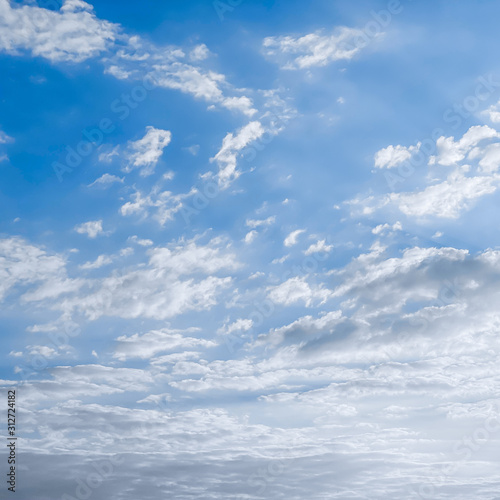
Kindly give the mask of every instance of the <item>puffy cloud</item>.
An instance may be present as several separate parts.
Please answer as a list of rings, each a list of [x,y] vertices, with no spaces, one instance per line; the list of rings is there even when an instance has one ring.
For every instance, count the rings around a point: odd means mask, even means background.
[[[317,253],[321,253],[323,252],[328,253],[333,249],[333,245],[328,245],[326,244],[326,240],[322,239],[324,240],[318,240],[316,243],[312,244],[304,251],[305,255],[311,255]]]
[[[105,234],[102,226],[104,221],[100,220],[95,221],[89,221],[76,226],[74,228],[77,233],[82,234],[86,234],[89,238],[93,239],[97,237],[98,235]]]
[[[153,211],[153,217],[161,226],[165,225],[168,221],[173,220],[174,216],[181,210],[184,205],[183,201],[192,196],[198,191],[194,188],[187,193],[174,194],[170,191],[161,191],[158,185],[151,189],[150,193],[146,195],[138,191],[131,195],[132,200],[123,204],[120,209],[120,213],[125,216],[137,215],[144,219]]]
[[[271,216],[265,219],[247,219],[245,223],[247,227],[254,229],[258,227],[263,227],[271,225],[276,221],[276,217],[275,216]]]
[[[167,147],[171,140],[171,133],[165,130],[157,129],[149,125],[146,129],[146,133],[143,138],[133,142],[129,142],[126,157],[128,162],[123,169],[126,173],[140,167],[140,175],[145,176],[153,174],[155,167],[163,153],[164,148]]]
[[[380,168],[393,168],[410,159],[415,152],[419,151],[421,144],[420,142],[415,146],[405,147],[400,145],[394,146],[391,145],[386,148],[382,149],[375,154],[374,160],[375,167]]]
[[[61,256],[48,254],[44,249],[30,244],[23,239],[16,237],[0,239],[0,300],[4,299],[8,293],[12,291],[17,285],[52,283],[54,287],[61,287],[66,281],[66,260]]]
[[[278,61],[284,69],[302,69],[317,66],[324,66],[339,60],[349,60],[359,53],[366,42],[362,40],[365,36],[362,30],[346,27],[339,27],[331,34],[324,34],[320,31],[298,37],[290,36],[268,37],[263,41],[264,52],[267,56]]]
[[[87,270],[97,269],[109,264],[110,264],[114,261],[113,260],[110,256],[106,255],[99,255],[95,261],[90,261],[80,265],[80,269]]]
[[[381,224],[372,229],[372,233],[376,235],[385,233],[387,231],[402,231],[402,226],[401,224],[398,220],[397,222],[391,225],[387,223]]]
[[[244,241],[247,244],[249,244],[253,242],[257,236],[258,234],[258,232],[254,230],[250,230],[245,236]]]
[[[487,126],[472,126],[463,136],[459,141],[455,141],[453,137],[441,137],[436,141],[436,145],[438,154],[429,158],[429,165],[437,164],[436,163],[447,166],[453,165],[463,160],[468,152],[475,146],[486,139],[499,138],[500,136],[497,131]]]
[[[237,160],[238,154],[242,150],[249,144],[260,137],[264,134],[264,129],[259,121],[252,121],[237,131],[236,135],[228,133],[223,140],[222,146],[218,153],[210,160],[217,162],[219,169],[217,176],[220,188],[226,188],[242,174],[237,169]]]
[[[213,240],[208,244],[203,246],[191,241],[169,247],[157,247],[149,250],[149,262],[121,273],[115,272],[104,278],[88,281],[89,290],[84,294],[69,297],[56,306],[69,313],[77,311],[83,313],[90,319],[94,320],[102,316],[116,316],[124,318],[152,318],[160,320],[177,316],[189,311],[207,310],[216,305],[219,294],[231,284],[232,280],[230,276],[219,277],[215,274],[236,270],[239,266],[234,254],[223,249],[219,240]]]
[[[125,179],[114,175],[106,173],[107,174],[104,174],[100,177],[90,184],[89,183],[88,187],[91,187],[99,185],[104,186],[108,186],[114,183],[123,183]]]
[[[113,356],[121,361],[133,358],[137,358],[148,359],[161,352],[213,347],[217,345],[215,341],[201,339],[184,335],[186,333],[195,333],[200,329],[192,328],[185,332],[178,330],[165,329],[151,331],[142,335],[136,334],[129,336],[121,336],[116,339],[118,343]]]
[[[9,143],[14,142],[14,139],[6,134],[6,133],[0,130],[0,144],[5,144]]]
[[[462,212],[471,208],[477,199],[496,191],[500,176],[481,176],[467,177],[458,173],[450,175],[448,179],[443,182],[428,187],[422,191],[413,193],[391,194],[390,199],[397,204],[400,210],[407,215],[420,217],[425,216],[435,216],[445,218],[458,218]]]
[[[286,247],[290,247],[296,244],[297,244],[299,235],[305,232],[305,230],[303,229],[298,229],[300,230],[295,230],[290,233],[284,240],[284,244]]]
[[[0,50],[12,54],[17,54],[27,50],[34,56],[40,56],[54,62],[66,61],[79,62],[97,56],[107,50],[117,37],[119,29],[117,25],[97,18],[94,13],[91,5],[80,0],[66,0],[59,11],[53,11],[35,6],[27,5],[13,7],[8,0],[0,0]]]
[[[318,303],[324,303],[331,295],[331,291],[326,289],[321,286],[312,286],[307,283],[306,278],[293,277],[282,283],[276,286],[268,288],[268,297],[275,303],[287,306],[298,302],[302,302],[307,306],[311,306],[315,300],[320,302]]]
[[[191,60],[192,61],[196,62],[204,60],[210,55],[210,52],[208,48],[205,44],[201,44],[197,46],[190,52],[189,56]]]
[[[229,97],[225,98],[222,102],[222,106],[228,109],[233,110],[237,110],[241,112],[250,118],[256,114],[257,110],[253,107],[253,103],[251,99],[245,96],[240,97]]]
[[[359,196],[346,203],[356,208],[360,207],[359,214],[370,215],[380,209],[396,207],[400,211],[409,216],[423,218],[435,217],[457,219],[464,212],[471,209],[479,199],[496,191],[500,178],[497,172],[500,165],[500,134],[495,130],[487,126],[471,126],[458,141],[453,137],[438,137],[435,146],[427,143],[426,150],[431,151],[436,150],[437,154],[429,157],[429,167],[428,176],[423,180],[427,185],[423,190],[420,186],[413,191],[395,192],[380,196],[372,195],[367,197]],[[417,171],[411,160],[412,153],[411,148],[395,147],[390,146],[375,155],[376,166],[390,168],[399,166],[403,160],[409,164],[403,172],[385,174],[391,190],[403,183],[410,184],[410,179]],[[446,170],[442,167],[453,167]]]

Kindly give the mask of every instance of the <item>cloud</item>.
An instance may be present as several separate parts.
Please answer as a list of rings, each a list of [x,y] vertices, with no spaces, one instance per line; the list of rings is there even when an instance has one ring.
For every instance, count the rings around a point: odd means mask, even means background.
[[[324,303],[331,295],[331,291],[326,289],[321,286],[312,286],[308,284],[305,277],[294,277],[276,286],[268,288],[268,297],[275,303],[287,306],[298,302],[302,302],[307,306],[311,306],[314,301],[319,301],[320,304]]]
[[[488,139],[499,138],[500,134],[495,130],[487,126],[472,126],[463,136],[460,140],[455,142],[454,137],[439,137],[436,144],[438,154],[429,158],[429,165],[439,164],[447,166],[453,165],[463,160],[468,152],[482,141]]]
[[[184,205],[183,201],[197,193],[196,187],[187,193],[174,194],[170,191],[161,191],[159,187],[155,185],[147,195],[137,190],[131,196],[132,200],[123,204],[120,209],[120,213],[124,216],[139,215],[143,220],[152,212],[154,213],[152,217],[162,226],[167,222],[174,219],[174,216],[181,210]]]
[[[89,183],[88,187],[92,187],[97,185],[108,186],[114,183],[123,183],[125,178],[121,178],[117,176],[106,173],[100,177],[90,184]]]
[[[0,144],[5,144],[9,143],[14,142],[14,139],[6,134],[6,133],[0,130]]]
[[[492,105],[485,111],[482,113],[487,115],[492,123],[500,123],[500,101]]]
[[[258,232],[254,230],[250,230],[245,236],[244,241],[247,244],[249,244],[253,242],[257,236],[258,234]]]
[[[118,36],[119,29],[118,25],[96,18],[91,5],[80,0],[66,0],[59,11],[53,11],[35,6],[25,5],[13,7],[8,0],[0,0],[0,16],[3,21],[0,27],[0,50],[15,55],[28,51],[34,56],[40,56],[52,62],[68,61],[77,63],[97,56],[106,51]]]
[[[251,99],[245,96],[240,97],[231,97],[225,98],[222,102],[222,106],[228,109],[233,110],[237,110],[241,112],[250,118],[256,114],[257,110],[253,107],[253,103]]]
[[[225,273],[238,269],[239,265],[234,254],[229,251],[225,251],[219,240],[215,239],[204,245],[197,245],[194,241],[184,242],[167,247],[156,247],[148,250],[149,258],[147,263],[120,272],[113,272],[106,277],[87,281],[87,292],[65,298],[64,302],[55,306],[68,314],[81,313],[91,320],[106,316],[113,316],[125,318],[151,318],[161,320],[174,317],[187,312],[209,310],[218,303],[218,296],[232,284],[232,278]]]
[[[115,350],[113,357],[122,361],[133,358],[149,359],[159,353],[167,351],[179,351],[196,348],[209,348],[218,345],[214,341],[185,336],[185,333],[195,333],[200,329],[192,328],[184,332],[179,330],[172,330],[168,328],[158,330],[154,330],[141,335],[137,334],[130,336],[121,336],[116,339],[118,345]]]
[[[89,238],[93,239],[97,237],[98,235],[105,234],[102,226],[103,222],[101,219],[96,221],[89,221],[85,223],[75,226],[75,231],[80,234],[86,234]]]
[[[500,134],[489,126],[471,126],[458,141],[453,137],[440,136],[436,141],[435,146],[427,139],[426,152],[436,151],[436,155],[428,156],[428,176],[422,180],[427,186],[422,189],[419,184],[413,191],[393,192],[379,196],[373,194],[367,197],[359,196],[346,203],[354,207],[361,207],[360,215],[370,215],[383,208],[388,209],[395,207],[401,212],[410,217],[426,218],[430,223],[430,217],[438,217],[444,219],[458,219],[464,212],[472,209],[480,198],[492,194],[497,190],[500,177],[497,172],[500,164]],[[417,180],[421,180],[420,176],[416,175],[417,167],[425,157],[421,147],[419,151],[421,155],[419,162],[413,162],[411,148],[395,147],[390,146],[375,155],[377,165],[381,168],[389,168],[398,167],[397,173],[385,173],[386,179],[391,190],[395,189],[401,184],[410,184],[412,176]],[[406,162],[405,170],[401,171],[399,167],[402,161]]]
[[[365,36],[362,30],[346,27],[338,27],[330,34],[324,34],[320,31],[298,37],[290,36],[269,37],[264,39],[263,45],[265,55],[281,64],[283,69],[303,69],[318,66],[325,66],[335,61],[352,59],[366,45],[365,41],[360,42]]]
[[[260,137],[264,134],[264,129],[259,121],[253,121],[243,127],[237,131],[236,136],[232,133],[228,133],[223,140],[222,146],[218,153],[209,161],[218,163],[219,169],[217,176],[219,185],[222,189],[226,188],[242,174],[237,169],[237,161],[238,153],[242,150],[249,144]]]
[[[259,227],[263,227],[271,225],[276,221],[276,217],[275,216],[271,216],[265,219],[247,219],[245,223],[247,227],[249,227],[253,229]]]
[[[391,194],[390,199],[397,204],[400,210],[407,215],[420,217],[427,216],[455,219],[459,217],[463,211],[469,210],[477,199],[496,191],[500,176],[488,177],[484,176],[466,177],[461,174],[451,174],[447,180],[438,184],[431,186],[420,192],[399,194]]]
[[[40,285],[46,283],[52,283],[53,287],[61,286],[66,280],[66,262],[63,256],[49,254],[42,248],[30,244],[24,239],[17,237],[0,239],[0,300],[4,300],[8,293],[11,293],[18,285]]]
[[[189,56],[191,61],[196,62],[204,60],[210,55],[210,52],[208,48],[205,44],[199,44],[201,45],[197,45],[190,53]]]
[[[305,255],[311,255],[315,253],[319,253],[323,252],[327,253],[331,251],[333,249],[333,245],[328,245],[326,244],[326,240],[323,239],[314,244],[311,244],[304,252]]]
[[[390,231],[401,231],[402,227],[401,223],[398,221],[392,225],[386,223],[378,225],[374,228],[372,229],[372,233],[376,235],[385,233],[385,232],[389,230]]]
[[[128,162],[122,169],[126,172],[130,172],[136,168],[140,168],[140,176],[147,176],[153,174],[156,166],[163,153],[164,148],[167,147],[171,140],[171,132],[165,130],[157,129],[149,125],[146,129],[146,135],[141,139],[133,142],[129,142],[126,154],[126,158]]]
[[[136,243],[141,246],[146,247],[152,246],[153,245],[153,241],[149,239],[140,239],[135,235],[128,238],[129,241]]]
[[[410,159],[414,153],[420,150],[421,143],[417,143],[416,146],[405,147],[400,145],[394,146],[391,145],[386,148],[382,149],[376,153],[374,159],[376,168],[393,168]]]
[[[80,265],[80,269],[86,270],[90,270],[97,269],[110,264],[114,261],[113,260],[110,256],[106,255],[99,255],[95,261],[90,261]]]
[[[305,230],[301,229],[293,231],[284,239],[284,244],[286,247],[290,247],[296,244],[297,244],[298,238],[301,234],[305,232]]]

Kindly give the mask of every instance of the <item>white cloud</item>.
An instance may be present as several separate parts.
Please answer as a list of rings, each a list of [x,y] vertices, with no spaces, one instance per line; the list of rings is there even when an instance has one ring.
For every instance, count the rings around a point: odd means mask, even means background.
[[[489,118],[492,123],[500,123],[500,101],[495,104],[492,105],[484,112]]]
[[[152,246],[153,245],[153,241],[149,239],[143,239],[137,238],[139,237],[135,235],[128,238],[129,241],[136,243],[141,246],[146,247]]]
[[[425,223],[425,217],[434,217],[457,219],[466,211],[474,207],[479,199],[496,191],[500,180],[498,173],[500,165],[500,134],[495,130],[487,126],[471,126],[459,140],[455,141],[454,137],[439,137],[436,142],[437,154],[429,157],[427,176],[422,179],[422,173],[412,165],[405,172],[385,173],[391,191],[403,185],[410,184],[412,177],[420,183],[414,191],[391,192],[381,196],[372,195],[364,197],[360,196],[345,203],[358,209],[353,214],[370,215],[383,208],[386,210],[395,207],[401,212],[409,216],[422,218],[420,222]],[[403,158],[408,158],[411,152],[395,149],[391,146],[383,150],[384,154],[379,159],[378,166],[390,168],[399,165]],[[427,184],[424,188],[420,187],[422,180]],[[433,146],[428,144],[426,149],[433,150]],[[384,225],[380,230],[386,229]]]
[[[290,247],[296,244],[297,244],[299,235],[305,232],[305,230],[304,229],[301,229],[293,231],[284,239],[284,244],[286,247]]]
[[[275,303],[287,306],[302,301],[307,306],[311,306],[314,301],[319,301],[320,304],[325,302],[331,295],[331,291],[326,289],[321,286],[311,286],[307,283],[306,278],[293,277],[277,286],[271,287],[268,288],[268,297]]]
[[[299,37],[287,36],[271,37],[265,38],[263,44],[265,54],[269,57],[278,61],[284,69],[302,69],[317,66],[324,66],[339,60],[349,60],[359,53],[366,43],[362,38],[366,37],[362,31],[358,29],[343,27],[338,27],[329,35],[319,31]]]
[[[216,342],[187,336],[184,335],[187,333],[195,333],[199,329],[193,328],[186,331],[174,330],[167,328],[151,331],[142,335],[136,334],[129,336],[121,336],[116,339],[118,345],[115,350],[113,357],[122,361],[133,358],[149,359],[161,352],[170,351],[185,350],[195,348],[208,348],[216,346]]]
[[[174,216],[184,207],[183,200],[192,196],[197,192],[194,187],[189,193],[182,193],[174,195],[171,191],[161,191],[158,186],[154,186],[150,193],[146,195],[138,191],[131,195],[132,200],[123,204],[120,209],[120,213],[124,216],[138,215],[143,219],[147,217],[151,211],[154,212],[153,217],[161,226],[165,225],[168,221],[173,220]]]
[[[6,134],[6,133],[0,130],[0,144],[4,144],[14,142],[14,139]]]
[[[494,138],[499,138],[500,134],[495,130],[487,126],[472,126],[463,136],[460,140],[455,142],[454,137],[439,137],[436,144],[438,154],[429,158],[429,165],[437,164],[436,163],[447,166],[453,165],[463,160],[468,152],[475,146],[484,140]]]
[[[240,97],[229,97],[225,98],[222,102],[222,106],[228,109],[233,110],[237,110],[241,112],[250,118],[256,114],[257,110],[253,107],[253,103],[251,99],[245,96]]]
[[[80,269],[87,270],[91,270],[100,268],[113,262],[113,260],[110,256],[106,255],[99,255],[95,261],[90,261],[80,265]]]
[[[2,300],[19,285],[52,283],[53,287],[60,287],[66,280],[66,260],[61,256],[48,254],[44,249],[30,244],[23,239],[16,237],[0,239],[0,300]]]
[[[121,178],[117,176],[106,173],[107,174],[104,174],[100,177],[90,184],[89,183],[88,187],[99,185],[107,186],[110,185],[114,183],[123,183],[125,178]]]
[[[477,199],[496,191],[500,176],[490,177],[484,176],[466,177],[460,173],[450,175],[448,179],[438,184],[430,186],[422,191],[413,193],[391,194],[390,199],[397,204],[400,210],[407,215],[420,217],[425,216],[435,216],[443,218],[458,218],[462,212],[471,208]]]
[[[153,174],[155,167],[163,153],[164,148],[167,147],[171,140],[171,135],[170,131],[162,130],[148,125],[145,136],[141,139],[133,142],[129,142],[126,155],[128,163],[123,169],[126,172],[130,172],[135,169],[140,167],[140,176],[147,176]]]
[[[276,216],[271,216],[265,219],[247,219],[245,223],[247,227],[254,229],[254,228],[272,225],[276,220]]]
[[[196,62],[204,60],[210,55],[210,52],[208,48],[205,44],[199,44],[201,45],[197,45],[190,53],[189,56],[191,61]]]
[[[218,163],[219,169],[217,176],[220,188],[226,188],[242,174],[237,169],[237,161],[238,153],[242,150],[249,144],[260,137],[264,134],[264,129],[259,121],[253,121],[241,128],[235,135],[228,133],[223,140],[222,146],[218,153],[209,161]]]
[[[244,241],[247,244],[249,244],[253,242],[257,236],[258,234],[258,232],[254,230],[250,230],[245,236]]]
[[[91,319],[96,319],[102,316],[116,316],[124,318],[152,318],[160,320],[173,317],[186,312],[208,310],[217,304],[218,296],[232,284],[232,278],[226,273],[237,269],[239,265],[234,254],[224,250],[219,240],[214,239],[206,245],[198,245],[193,241],[183,242],[167,247],[158,247],[148,250],[149,262],[121,272],[114,272],[103,278],[87,281],[87,292],[67,298],[64,303],[55,305],[69,314],[75,311],[81,312]]]
[[[382,234],[388,230],[397,231],[402,231],[402,226],[401,224],[398,220],[397,222],[392,225],[391,225],[387,223],[381,224],[372,229],[372,233],[376,235],[381,234]]]
[[[41,56],[53,62],[67,61],[78,62],[97,56],[106,50],[116,38],[118,33],[118,25],[109,22],[97,19],[91,5],[80,0],[66,0],[59,12],[33,6],[25,5],[13,7],[8,0],[0,0],[0,17],[3,21],[0,27],[0,49],[10,54],[18,54],[28,50],[33,56]]]
[[[310,255],[315,253],[319,253],[323,252],[328,253],[333,249],[333,245],[328,245],[326,244],[326,240],[323,239],[316,242],[316,243],[312,244],[304,251],[305,255]]]
[[[96,238],[98,235],[105,234],[102,226],[103,222],[101,219],[96,221],[89,221],[85,223],[75,226],[74,230],[80,234],[86,234],[90,238]]]
[[[375,167],[380,168],[393,168],[410,159],[415,152],[419,151],[421,144],[420,142],[415,146],[405,147],[400,145],[394,146],[391,145],[386,148],[382,149],[376,153],[374,158],[375,162]]]

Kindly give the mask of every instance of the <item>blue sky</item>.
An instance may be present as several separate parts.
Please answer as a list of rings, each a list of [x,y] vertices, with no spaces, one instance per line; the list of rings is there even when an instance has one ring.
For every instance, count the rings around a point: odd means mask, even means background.
[[[17,387],[20,411],[18,429],[23,444],[18,463],[18,495],[35,500],[199,498],[382,499],[393,498],[498,500],[498,286],[500,270],[499,236],[495,226],[500,198],[500,73],[497,50],[499,5],[495,2],[329,1],[252,1],[84,2],[80,0],[0,1],[0,271],[2,387]]]

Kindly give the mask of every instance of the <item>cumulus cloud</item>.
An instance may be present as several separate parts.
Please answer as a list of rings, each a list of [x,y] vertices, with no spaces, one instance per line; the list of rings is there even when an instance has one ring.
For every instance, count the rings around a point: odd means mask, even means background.
[[[374,161],[375,167],[380,168],[393,168],[410,159],[415,152],[419,151],[421,144],[420,142],[415,146],[405,147],[400,145],[394,146],[391,145],[386,148],[382,149],[375,154]]]
[[[222,106],[228,109],[233,110],[237,110],[241,112],[250,118],[256,114],[258,110],[253,107],[253,103],[251,99],[245,96],[240,97],[229,97],[225,98],[222,102]]]
[[[95,180],[95,181],[88,185],[88,187],[99,186],[97,185],[104,186],[108,186],[114,183],[123,183],[125,179],[114,175],[106,173],[107,174],[104,174],[100,177]]]
[[[7,0],[0,0],[0,16],[2,20],[0,27],[0,50],[12,54],[28,52],[35,56],[40,56],[52,62],[59,62],[63,61],[78,62],[100,55],[114,42],[118,35],[119,29],[118,25],[96,18],[92,6],[81,0],[66,0],[59,11],[50,10],[31,5],[14,6]]]
[[[320,31],[302,36],[289,36],[269,37],[264,39],[263,45],[266,56],[280,63],[284,69],[303,69],[318,66],[325,66],[335,61],[352,59],[367,43],[363,40],[365,36],[362,30],[346,27],[338,27],[330,35]]]
[[[148,250],[149,258],[148,263],[119,273],[114,272],[103,278],[87,281],[88,293],[69,297],[59,306],[68,314],[80,312],[90,319],[94,320],[103,316],[115,316],[125,318],[147,318],[162,319],[171,318],[189,311],[199,311],[208,310],[217,304],[219,295],[230,286],[233,277],[226,275],[240,266],[234,254],[224,249],[220,241],[215,239],[206,245],[197,245],[194,240],[167,247],[156,247]]]
[[[305,278],[294,277],[276,286],[268,288],[268,297],[275,303],[287,306],[298,302],[302,302],[307,306],[311,306],[316,301],[323,304],[331,295],[331,291],[321,286],[313,286],[308,283]]]
[[[107,255],[99,255],[95,261],[90,261],[80,265],[79,267],[84,270],[87,270],[98,269],[104,266],[112,263],[113,261],[112,257],[111,257]]]
[[[437,139],[435,145],[427,144],[426,150],[437,152],[428,159],[428,175],[424,180],[426,187],[417,186],[412,192],[406,186],[411,186],[412,177],[420,179],[416,174],[417,169],[412,163],[411,157],[418,149],[391,146],[378,152],[375,156],[375,165],[380,168],[390,168],[399,167],[403,162],[408,162],[406,169],[402,172],[398,169],[397,173],[386,173],[386,179],[391,190],[405,185],[406,191],[394,192],[379,196],[372,194],[366,197],[360,196],[346,203],[358,210],[360,215],[370,215],[379,210],[395,207],[405,215],[422,218],[438,217],[445,219],[457,219],[466,211],[471,210],[480,199],[497,191],[500,178],[498,174],[500,163],[500,134],[489,126],[471,126],[460,139],[442,136]]]
[[[187,333],[196,333],[199,329],[193,328],[185,332],[178,330],[173,330],[165,328],[160,330],[154,330],[144,334],[136,334],[129,336],[121,336],[116,339],[118,345],[115,350],[113,356],[121,361],[132,358],[137,358],[148,359],[161,352],[170,351],[184,350],[196,348],[206,348],[213,347],[217,345],[215,341],[201,339],[184,335]]]
[[[312,244],[304,251],[305,255],[311,255],[317,253],[321,253],[323,252],[328,253],[333,249],[333,245],[330,245],[326,244],[326,240],[322,239],[324,240],[318,240],[316,243]]]
[[[489,139],[500,137],[500,134],[495,130],[487,126],[472,126],[463,136],[459,141],[455,141],[453,137],[439,137],[436,144],[438,154],[429,159],[429,165],[438,164],[449,166],[453,165],[463,160],[468,152],[482,141]]]
[[[284,244],[286,247],[290,247],[296,244],[297,244],[299,235],[305,232],[305,230],[303,229],[298,229],[300,230],[295,230],[290,233],[284,240]]]
[[[256,121],[252,121],[237,131],[235,135],[232,133],[228,133],[223,140],[222,146],[218,153],[210,161],[215,162],[219,165],[219,170],[217,174],[218,183],[221,188],[226,188],[242,174],[237,169],[237,162],[238,154],[249,144],[260,137],[264,134],[264,129],[260,122]]]
[[[6,134],[6,133],[0,130],[0,144],[5,144],[9,143],[14,142],[14,139]]]
[[[247,219],[245,223],[246,225],[247,226],[253,229],[260,227],[263,227],[271,225],[276,221],[276,217],[275,216],[271,216],[265,219]]]
[[[500,176],[481,176],[467,177],[461,174],[453,174],[443,182],[428,187],[422,191],[413,193],[393,194],[389,198],[397,204],[400,210],[407,215],[420,217],[425,216],[434,216],[455,219],[460,216],[462,212],[471,208],[476,200],[486,195],[496,191]]]
[[[89,221],[76,226],[74,228],[77,233],[82,234],[86,234],[89,238],[93,239],[97,237],[98,235],[105,234],[103,228],[103,220],[98,220],[96,221]]]
[[[135,169],[140,168],[140,176],[147,176],[153,174],[156,166],[165,149],[171,141],[171,132],[165,130],[157,129],[151,126],[147,126],[145,137],[136,141],[129,142],[126,155],[127,164],[122,168],[126,172],[130,172]]]
[[[197,192],[196,188],[192,188],[189,192],[176,194],[166,190],[162,191],[158,185],[147,194],[137,190],[130,196],[131,200],[123,204],[120,208],[121,215],[126,216],[136,215],[143,219],[150,215],[162,226],[174,219],[175,215],[180,212],[184,205],[184,200],[192,196]]]
[[[41,286],[51,284],[55,294],[56,289],[61,291],[67,281],[66,274],[66,262],[63,256],[47,253],[44,249],[31,244],[18,237],[0,239],[0,300],[2,300],[19,285],[36,285]],[[27,299],[35,290],[29,290],[24,294]]]

